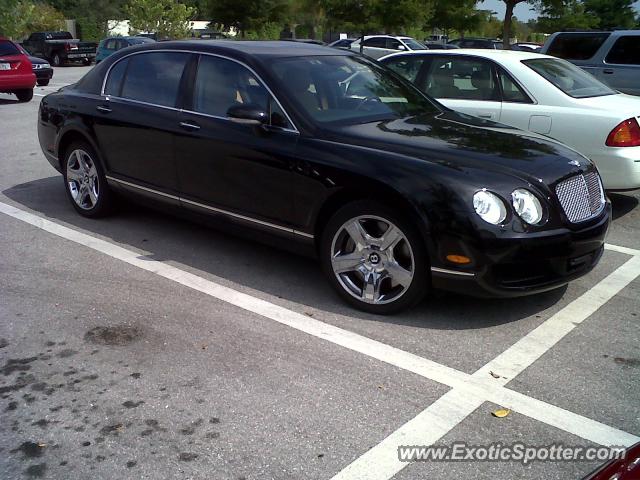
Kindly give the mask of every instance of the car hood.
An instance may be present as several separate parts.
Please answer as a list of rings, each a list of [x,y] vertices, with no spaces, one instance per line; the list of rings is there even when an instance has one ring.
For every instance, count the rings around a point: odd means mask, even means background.
[[[28,57],[29,59],[32,64],[46,64],[50,63],[48,61],[37,57],[29,56]]]
[[[374,122],[363,124],[337,127],[330,130],[330,137],[334,141],[387,151],[456,169],[469,168],[506,173],[532,183],[544,182],[549,186],[564,177],[592,168],[592,163],[582,155],[558,142],[539,135],[452,111],[445,111],[430,115]]]
[[[603,110],[615,115],[619,116],[621,121],[634,117],[640,117],[640,97],[621,93],[620,94],[592,97],[579,99],[575,99],[580,105]]]

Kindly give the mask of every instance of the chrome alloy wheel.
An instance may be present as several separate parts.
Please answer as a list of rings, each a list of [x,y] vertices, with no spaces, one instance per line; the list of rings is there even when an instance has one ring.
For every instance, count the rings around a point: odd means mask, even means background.
[[[340,284],[350,295],[363,302],[370,304],[386,304],[399,299],[409,288],[413,280],[415,268],[414,256],[409,241],[398,227],[386,219],[370,215],[364,215],[351,219],[342,225],[333,238],[331,250],[331,262],[334,273]]]
[[[72,197],[78,206],[85,210],[91,210],[97,203],[99,195],[99,187],[98,174],[93,160],[88,153],[80,149],[72,151],[67,162],[67,167],[66,171],[68,188]]]

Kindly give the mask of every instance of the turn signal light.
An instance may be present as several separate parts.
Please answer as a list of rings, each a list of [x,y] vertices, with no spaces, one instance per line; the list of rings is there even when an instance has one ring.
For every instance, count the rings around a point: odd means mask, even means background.
[[[622,122],[612,130],[607,139],[606,145],[610,147],[629,147],[640,146],[640,126],[636,118],[632,118]]]
[[[448,255],[447,254],[446,259],[450,262],[458,264],[467,264],[471,263],[471,259],[468,257],[461,255]]]

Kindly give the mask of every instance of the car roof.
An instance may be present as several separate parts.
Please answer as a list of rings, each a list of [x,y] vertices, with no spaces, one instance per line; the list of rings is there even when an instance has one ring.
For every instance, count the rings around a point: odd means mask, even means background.
[[[245,41],[223,40],[201,40],[191,40],[173,41],[144,44],[141,48],[145,50],[150,49],[182,49],[201,52],[224,53],[230,53],[235,52],[243,56],[279,58],[302,56],[322,56],[353,55],[353,53],[332,48],[327,46],[301,42],[281,41]]]
[[[510,60],[517,61],[536,58],[556,58],[529,51],[500,50],[486,49],[455,49],[453,50],[447,50],[446,55],[463,55],[481,57],[501,61],[506,61]],[[393,57],[416,55],[443,55],[442,51],[413,51],[411,52],[403,52],[391,54],[381,58],[381,60]]]

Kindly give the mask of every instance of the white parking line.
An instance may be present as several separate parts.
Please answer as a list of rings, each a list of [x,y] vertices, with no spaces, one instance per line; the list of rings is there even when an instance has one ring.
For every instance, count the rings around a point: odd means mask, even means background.
[[[638,437],[506,388],[503,383],[485,374],[485,366],[471,375],[377,341],[319,321],[269,302],[218,284],[163,262],[150,259],[134,251],[59,224],[4,203],[0,202],[0,212],[70,241],[77,243],[251,312],[344,347],[453,388],[452,390],[416,417],[408,422],[364,456],[350,465],[335,477],[342,479],[387,479],[405,466],[397,460],[397,445],[407,443],[428,444],[439,439],[486,400],[507,406],[518,412],[591,441],[602,444],[630,445],[640,440]],[[635,256],[582,296],[589,301],[588,315],[601,306],[640,274],[640,258]],[[531,340],[524,341],[519,347],[507,350],[519,363],[515,369],[498,360],[496,365],[511,373],[518,373],[568,333],[565,327],[565,333],[553,337],[554,342],[543,340],[541,346]],[[580,322],[582,314],[575,307],[577,299],[548,320],[562,325],[566,323],[564,311],[573,312]],[[544,324],[530,334],[535,340]]]
[[[608,250],[629,255],[636,256],[640,256],[640,250],[630,248],[626,247],[609,244],[605,244],[605,248]]]

